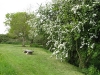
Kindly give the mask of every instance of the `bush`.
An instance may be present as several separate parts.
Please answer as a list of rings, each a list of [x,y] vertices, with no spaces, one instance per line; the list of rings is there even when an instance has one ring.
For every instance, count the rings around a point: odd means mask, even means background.
[[[10,38],[8,35],[4,34],[0,34],[0,43],[6,43]]]
[[[98,71],[97,68],[94,67],[96,66],[92,65],[88,68],[88,74],[86,75],[100,75],[99,69]]]
[[[92,65],[88,68],[86,68],[82,69],[82,72],[86,75],[100,75],[100,73],[98,69],[93,65]]]
[[[32,46],[30,47],[38,47],[42,48],[44,46],[42,45],[37,44],[39,43],[35,43],[30,45]]]

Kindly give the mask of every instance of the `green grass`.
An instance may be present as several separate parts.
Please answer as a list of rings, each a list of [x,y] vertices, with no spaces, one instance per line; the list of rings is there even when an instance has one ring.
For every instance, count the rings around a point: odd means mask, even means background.
[[[65,63],[63,61],[63,63],[57,60],[53,57],[54,58],[50,58],[51,54],[50,52],[45,50],[46,49],[41,48],[37,48],[27,47],[29,46],[25,47],[21,47],[21,45],[14,45],[4,44],[0,44],[0,75],[84,75],[78,71],[80,70],[74,66],[70,65],[71,64]],[[26,49],[30,49],[35,51],[34,52],[33,55],[27,55],[22,52]]]

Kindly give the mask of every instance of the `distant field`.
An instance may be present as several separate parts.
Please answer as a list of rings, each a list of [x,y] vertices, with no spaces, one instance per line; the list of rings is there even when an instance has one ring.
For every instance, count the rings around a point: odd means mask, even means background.
[[[50,58],[51,53],[42,48],[37,48],[27,47],[29,46],[25,47],[21,47],[21,45],[14,45],[4,44],[0,44],[0,75],[83,75],[83,74],[79,72],[77,68],[67,63],[63,63],[59,61],[55,60],[55,58]],[[30,49],[35,51],[34,52],[33,55],[27,55],[22,52],[26,49]]]

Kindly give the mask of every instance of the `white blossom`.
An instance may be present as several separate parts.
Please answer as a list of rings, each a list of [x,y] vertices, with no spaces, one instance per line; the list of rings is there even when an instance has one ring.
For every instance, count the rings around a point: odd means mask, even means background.
[[[54,46],[55,47],[59,46],[58,45],[58,41],[55,41]]]
[[[66,57],[68,57],[68,51],[65,56]]]
[[[70,10],[74,12],[75,15],[78,9],[79,9],[80,5],[77,5],[75,6]]]
[[[93,14],[93,17],[97,16],[95,15],[97,14]]]
[[[91,46],[92,50],[93,49],[95,44],[94,42]]]

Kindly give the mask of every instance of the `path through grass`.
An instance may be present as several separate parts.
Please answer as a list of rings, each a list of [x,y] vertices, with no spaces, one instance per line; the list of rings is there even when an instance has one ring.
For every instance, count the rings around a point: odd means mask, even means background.
[[[67,63],[62,63],[59,61],[55,60],[55,58],[50,58],[51,53],[47,51],[42,48],[38,48],[26,47],[21,47],[21,45],[14,45],[4,44],[0,44],[0,75],[83,75],[83,74],[79,72],[77,68]],[[30,49],[35,51],[34,52],[33,55],[27,55],[22,52],[26,49]]]

